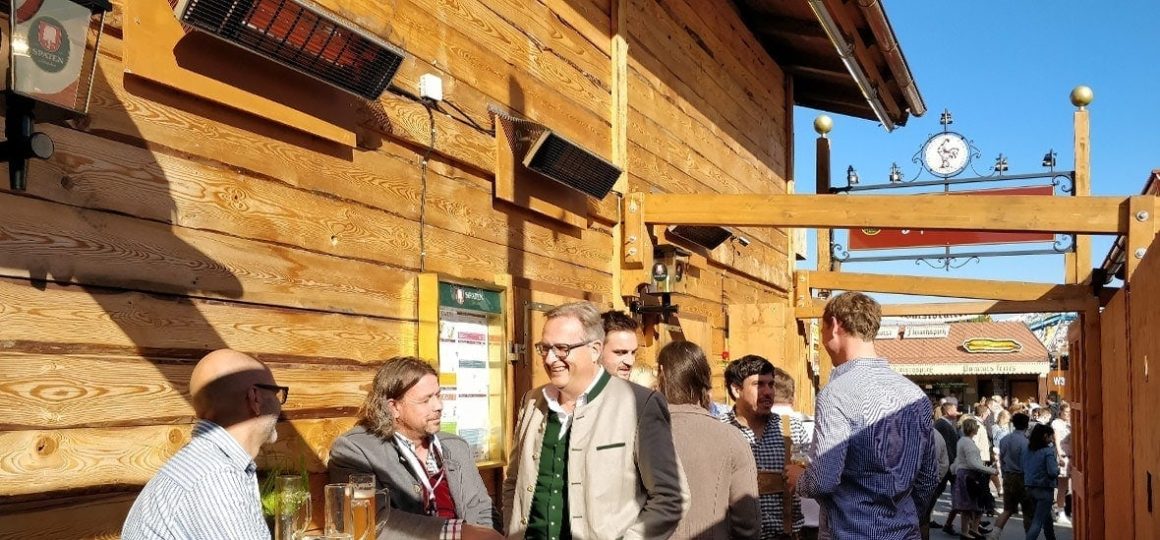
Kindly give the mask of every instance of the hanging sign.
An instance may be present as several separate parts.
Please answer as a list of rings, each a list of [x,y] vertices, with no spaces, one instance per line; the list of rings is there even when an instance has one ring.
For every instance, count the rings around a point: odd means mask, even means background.
[[[1025,243],[1055,242],[1055,236],[1051,233],[929,230],[917,229],[888,229],[865,228],[861,229],[850,229],[849,250],[866,250],[943,247],[971,245],[991,245]],[[1054,192],[1054,186],[1048,185],[973,191],[961,191],[947,194],[951,196],[958,194],[987,195],[1032,195],[1051,196]],[[963,208],[964,213],[971,209]]]
[[[973,338],[963,342],[962,346],[963,350],[969,353],[982,353],[986,354],[1001,353],[1016,353],[1022,351],[1023,347],[1021,343],[1012,339]]]

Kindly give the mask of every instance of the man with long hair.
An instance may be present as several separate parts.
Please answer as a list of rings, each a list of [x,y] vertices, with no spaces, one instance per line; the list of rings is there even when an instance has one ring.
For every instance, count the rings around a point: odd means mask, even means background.
[[[429,364],[415,357],[395,357],[386,361],[377,373],[359,415],[359,424],[337,439],[331,448],[328,469],[331,482],[346,483],[350,474],[375,474],[378,489],[388,489],[390,501],[380,501],[377,516],[388,517],[386,524],[395,534],[410,533],[418,537],[461,538],[501,538],[494,528],[491,499],[475,465],[471,448],[465,440],[453,434],[440,432],[443,405],[437,371]]]
[[[527,393],[522,399],[503,491],[506,534],[513,539],[609,538],[666,539],[671,536],[687,507],[688,488],[674,450],[668,404],[659,393],[610,375],[599,363],[605,337],[599,310],[589,302],[577,302],[557,307],[547,313],[540,340],[535,346],[550,382]]]

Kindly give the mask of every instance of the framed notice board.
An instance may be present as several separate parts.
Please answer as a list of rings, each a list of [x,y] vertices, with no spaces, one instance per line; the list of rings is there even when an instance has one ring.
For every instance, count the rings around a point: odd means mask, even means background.
[[[506,364],[507,290],[501,286],[451,278],[428,273],[420,275],[419,322],[419,355],[438,370],[443,402],[442,430],[462,437],[471,445],[477,466],[502,465],[505,458],[506,409],[505,392],[507,384]]]

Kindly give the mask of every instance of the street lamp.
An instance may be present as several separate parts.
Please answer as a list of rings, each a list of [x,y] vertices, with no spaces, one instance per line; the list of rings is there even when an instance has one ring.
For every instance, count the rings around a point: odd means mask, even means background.
[[[1053,170],[1056,165],[1056,154],[1053,149],[1049,149],[1049,151],[1045,155],[1042,162],[1042,166],[1049,169]]]
[[[993,168],[995,172],[1000,174],[1000,175],[1004,172],[1008,171],[1008,162],[1007,158],[1004,154],[1000,153],[996,159],[995,164]]]
[[[0,142],[0,157],[8,164],[11,190],[24,191],[27,186],[27,163],[29,158],[46,159],[52,155],[55,146],[47,134],[34,131],[34,118],[49,121],[59,121],[82,116],[87,112],[105,14],[113,8],[109,0],[0,0],[0,19],[7,19],[7,33],[0,41],[0,48],[7,48],[0,56],[0,63],[7,74],[0,97],[5,117],[5,141]]]
[[[856,171],[852,165],[849,165],[847,171],[847,181],[848,185],[854,185],[858,184],[860,180],[858,175]]]
[[[902,175],[902,171],[896,162],[892,163],[889,174],[889,182],[892,184],[896,184],[901,183],[903,179]]]

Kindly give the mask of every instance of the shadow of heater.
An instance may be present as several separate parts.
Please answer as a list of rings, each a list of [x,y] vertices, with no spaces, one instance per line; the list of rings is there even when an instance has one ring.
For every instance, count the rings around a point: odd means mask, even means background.
[[[368,100],[377,100],[390,84],[405,57],[402,50],[307,1],[283,0],[168,0],[179,21],[188,28],[206,33],[318,80]]]
[[[523,164],[526,168],[575,190],[579,191],[597,199],[603,199],[612,189],[622,173],[621,169],[547,128],[543,128],[535,137],[523,160]]]

